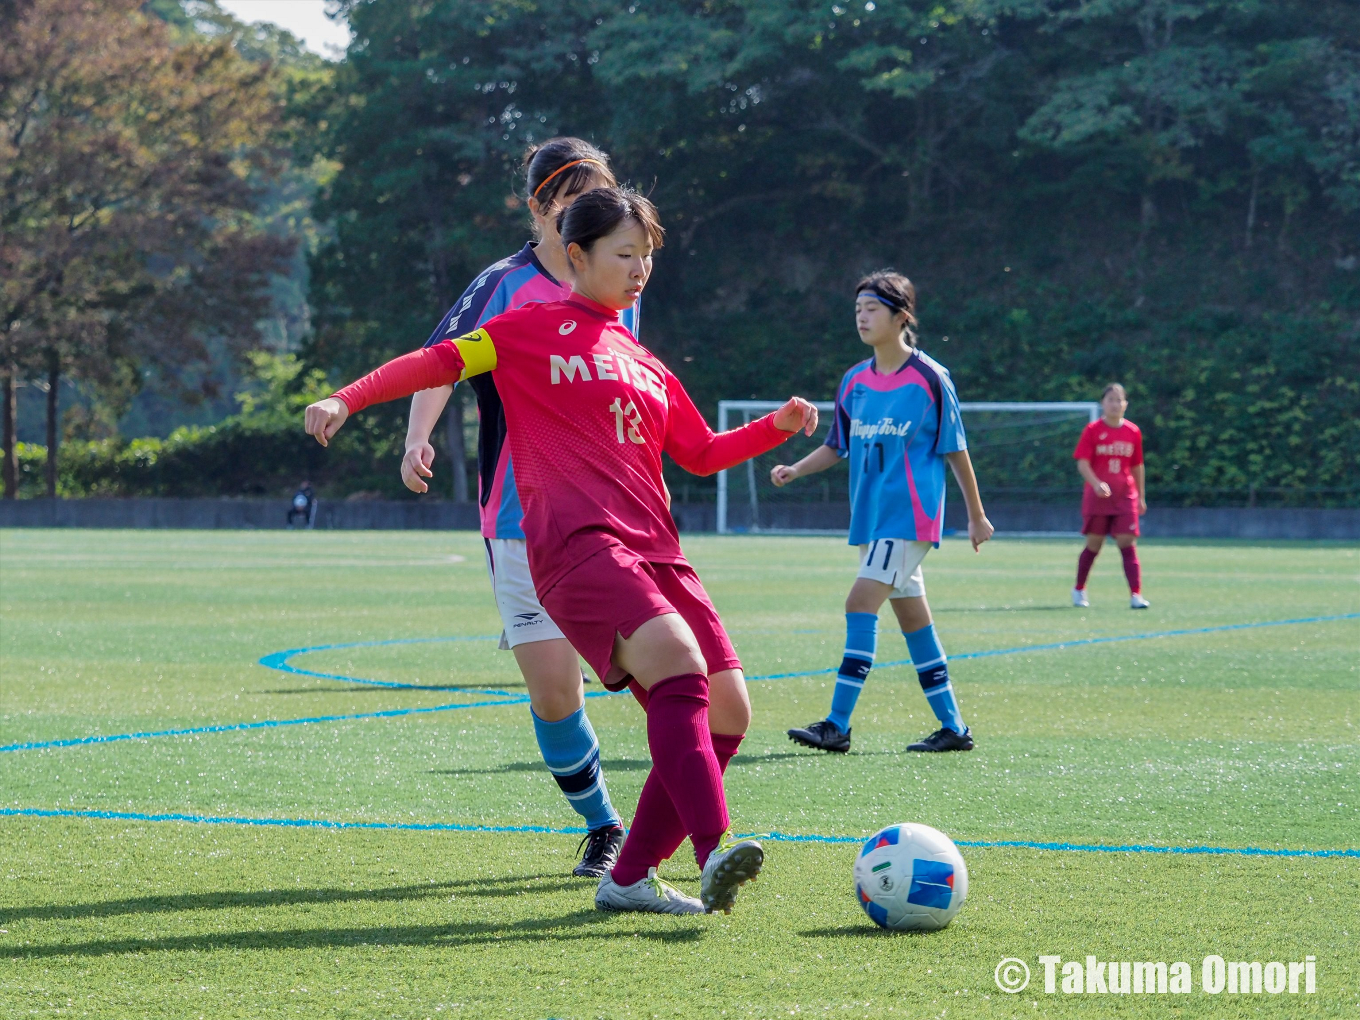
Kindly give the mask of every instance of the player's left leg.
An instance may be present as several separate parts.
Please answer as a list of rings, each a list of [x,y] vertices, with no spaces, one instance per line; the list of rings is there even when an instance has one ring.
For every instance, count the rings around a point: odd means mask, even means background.
[[[657,574],[658,585],[690,625],[709,671],[709,726],[713,749],[720,771],[723,775],[736,754],[751,720],[750,702],[739,659],[713,606],[692,568],[676,565]],[[614,871],[616,880],[626,884],[638,880],[673,855],[686,837],[685,828],[659,777],[655,772],[648,776],[641,794],[634,823]]]
[[[1141,594],[1141,566],[1138,555],[1136,543],[1137,535],[1132,533],[1116,533],[1114,537],[1123,559],[1123,566],[1130,593],[1130,608],[1135,609],[1144,609],[1150,607],[1150,602]]]
[[[974,747],[971,732],[963,720],[949,674],[947,658],[936,630],[927,600],[921,563],[932,544],[922,542],[914,544],[915,561],[907,578],[893,593],[891,604],[905,639],[924,694],[941,725],[940,729],[922,740],[908,746],[908,750],[927,752],[970,750]]]

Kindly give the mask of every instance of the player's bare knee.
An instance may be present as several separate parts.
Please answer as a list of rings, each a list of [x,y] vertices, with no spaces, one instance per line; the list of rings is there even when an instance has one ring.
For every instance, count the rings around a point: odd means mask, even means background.
[[[709,689],[710,704],[709,713],[710,728],[713,732],[732,735],[744,734],[751,724],[751,707],[742,672],[738,670],[724,670],[711,674]]]

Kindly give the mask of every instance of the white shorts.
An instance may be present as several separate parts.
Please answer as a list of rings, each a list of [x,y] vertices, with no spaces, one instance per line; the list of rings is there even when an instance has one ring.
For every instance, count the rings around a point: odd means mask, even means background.
[[[522,644],[566,638],[539,603],[527,561],[527,546],[525,540],[505,539],[485,539],[487,565],[503,627],[499,646],[503,651]]]
[[[888,598],[925,597],[925,588],[921,564],[926,555],[934,546],[933,542],[896,539],[879,539],[869,544],[860,545],[861,563],[857,576],[889,585],[893,589]]]

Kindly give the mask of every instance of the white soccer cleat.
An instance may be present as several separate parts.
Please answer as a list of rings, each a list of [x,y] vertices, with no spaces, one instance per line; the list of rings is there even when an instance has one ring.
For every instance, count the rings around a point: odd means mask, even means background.
[[[1090,604],[1084,589],[1073,588],[1072,591],[1072,606],[1079,608],[1089,608]]]
[[[710,855],[702,868],[700,897],[704,908],[709,912],[730,913],[740,886],[757,877],[763,864],[763,850],[759,843],[753,840],[732,841],[729,834]]]
[[[1139,593],[1133,593],[1130,599],[1130,608],[1135,610],[1142,609],[1150,608],[1150,602]]]
[[[689,896],[657,877],[656,868],[649,868],[647,877],[625,887],[613,881],[612,873],[605,874],[600,881],[595,900],[596,909],[606,911],[631,911],[686,915],[705,913],[704,905],[700,900]]]

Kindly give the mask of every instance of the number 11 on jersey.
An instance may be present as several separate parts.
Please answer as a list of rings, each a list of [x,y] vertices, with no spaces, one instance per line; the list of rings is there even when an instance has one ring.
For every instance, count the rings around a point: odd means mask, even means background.
[[[622,444],[625,440],[625,428],[628,441],[638,444],[645,444],[646,441],[637,428],[641,421],[641,414],[632,400],[623,405],[621,397],[616,397],[608,409],[615,415],[616,433],[618,442]]]

